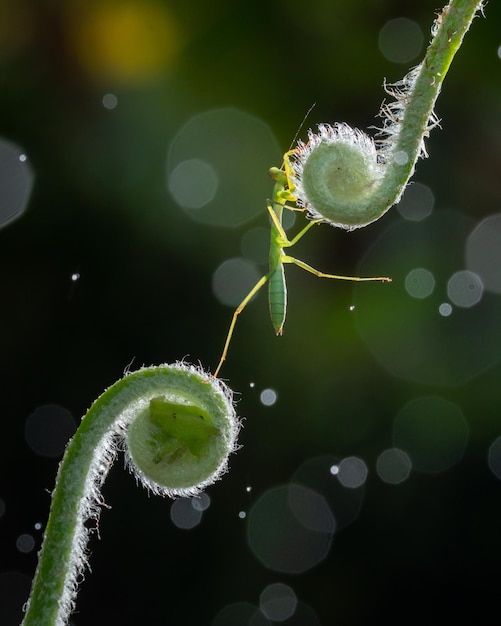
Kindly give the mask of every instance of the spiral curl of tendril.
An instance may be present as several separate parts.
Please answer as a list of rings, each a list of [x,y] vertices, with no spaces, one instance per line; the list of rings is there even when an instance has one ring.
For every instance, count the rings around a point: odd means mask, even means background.
[[[78,582],[87,566],[86,551],[89,533],[86,521],[93,520],[97,524],[102,504],[101,487],[119,450],[125,450],[128,467],[136,480],[155,494],[174,497],[196,494],[220,478],[227,469],[229,455],[235,451],[239,424],[234,408],[231,390],[220,380],[212,378],[201,369],[181,362],[174,364],[143,368],[127,375],[109,388],[93,403],[67,447],[59,468],[40,558],[23,622],[23,626],[64,626],[74,608]]]
[[[392,100],[382,104],[379,115],[383,120],[374,138],[344,123],[320,124],[317,132],[309,131],[307,143],[299,141],[294,149],[286,154],[285,170],[288,177],[289,197],[306,210],[312,219],[349,230],[365,226],[378,219],[399,201],[414,171],[418,158],[427,156],[424,140],[439,123],[433,110],[450,64],[475,16],[482,8],[483,2],[471,0],[452,0],[438,16],[432,28],[432,39],[422,63],[415,67],[401,81],[383,87]]]

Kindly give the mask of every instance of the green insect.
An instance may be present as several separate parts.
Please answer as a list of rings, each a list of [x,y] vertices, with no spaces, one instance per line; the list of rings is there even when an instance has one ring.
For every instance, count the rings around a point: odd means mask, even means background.
[[[283,250],[294,246],[314,225],[327,221],[323,219],[313,219],[297,234],[289,240],[282,224],[283,208],[295,211],[304,211],[304,208],[289,207],[286,202],[297,202],[295,191],[293,166],[290,157],[299,151],[295,149],[285,153],[283,169],[274,167],[269,170],[269,174],[275,182],[271,203],[266,204],[271,220],[270,244],[269,259],[269,270],[267,274],[262,276],[234,311],[226,338],[221,357],[213,376],[217,377],[226,357],[238,316],[250,301],[267,282],[268,286],[270,316],[277,337],[282,334],[286,316],[287,298],[287,293],[284,264],[294,264],[314,275],[321,278],[355,281],[374,281],[391,282],[391,278],[383,277],[375,277],[365,278],[350,276],[343,276],[323,273],[304,262],[286,254]]]
[[[214,426],[208,413],[199,407],[195,406],[169,402],[163,398],[153,398],[150,402],[150,421],[160,429],[160,443],[155,454],[155,462],[158,463],[165,459],[170,463],[179,457],[183,452],[188,451],[198,459],[211,438],[220,434],[220,430]]]

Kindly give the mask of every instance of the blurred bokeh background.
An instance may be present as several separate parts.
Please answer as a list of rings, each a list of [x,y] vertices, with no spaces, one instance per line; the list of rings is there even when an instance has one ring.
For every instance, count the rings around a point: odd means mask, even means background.
[[[414,181],[400,205],[368,228],[350,234],[324,226],[313,229],[293,253],[326,272],[393,276],[392,285],[320,281],[294,267],[288,268],[289,313],[283,338],[274,337],[263,292],[241,314],[222,375],[235,391],[244,426],[230,473],[200,500],[167,502],[139,490],[119,460],[105,485],[106,508],[90,546],[92,573],[87,573],[71,624],[198,624],[215,626],[403,624],[498,623],[501,556],[501,186],[501,6],[492,1],[472,28],[450,71],[436,110],[442,123],[427,142],[430,158],[419,163]],[[376,123],[384,81],[397,82],[422,57],[437,8],[436,0],[185,1],[149,0],[0,0],[0,310],[1,329],[0,502],[0,624],[18,624],[35,565],[58,463],[67,440],[90,403],[128,368],[185,359],[215,370],[233,308],[266,267],[268,224],[264,205],[272,190],[267,168],[279,164],[311,106],[315,104],[298,136],[321,122],[345,121],[363,129]]]

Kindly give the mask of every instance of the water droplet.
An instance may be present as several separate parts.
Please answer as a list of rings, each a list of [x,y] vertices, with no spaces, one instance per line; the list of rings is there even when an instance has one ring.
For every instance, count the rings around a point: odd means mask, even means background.
[[[245,511],[241,511],[238,513],[238,517],[241,519],[245,519],[247,515]]]
[[[396,151],[393,155],[393,159],[396,164],[399,165],[404,165],[408,162],[409,158],[408,154],[404,151]]]
[[[72,274],[71,277],[72,282],[75,282],[79,280],[80,278],[80,274],[77,272],[76,272]]]

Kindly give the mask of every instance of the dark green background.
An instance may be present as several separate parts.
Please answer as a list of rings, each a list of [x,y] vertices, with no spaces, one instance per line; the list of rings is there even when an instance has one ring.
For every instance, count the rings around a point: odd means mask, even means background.
[[[119,378],[130,361],[136,366],[186,359],[215,369],[231,313],[211,294],[212,273],[225,259],[240,255],[240,239],[250,226],[268,226],[263,196],[261,216],[236,229],[209,227],[192,221],[172,200],[166,187],[166,149],[181,126],[194,114],[229,105],[262,119],[286,151],[307,110],[316,103],[306,125],[342,120],[364,129],[372,124],[383,96],[382,80],[397,81],[409,68],[388,62],[378,50],[378,32],[390,17],[415,19],[427,37],[438,4],[434,1],[327,0],[258,2],[219,0],[163,3],[185,37],[171,63],[153,77],[127,83],[88,73],[76,53],[66,15],[78,3],[3,0],[0,48],[0,135],[24,147],[37,180],[25,215],[0,231],[1,408],[0,421],[0,495],[7,507],[0,521],[0,571],[33,575],[37,554],[20,555],[15,548],[16,537],[46,518],[58,460],[38,458],[24,442],[24,420],[39,405],[57,402],[78,418],[102,390]],[[230,474],[209,491],[212,503],[200,526],[191,531],[176,530],[169,518],[169,504],[139,491],[119,460],[107,481],[99,539],[91,540],[92,564],[79,596],[73,624],[210,624],[223,605],[242,600],[255,603],[266,584],[279,580],[293,587],[300,601],[312,606],[321,625],[452,623],[461,618],[473,624],[495,623],[499,614],[501,486],[487,466],[487,448],[501,432],[498,361],[475,377],[445,385],[402,379],[382,368],[357,333],[356,317],[347,311],[354,298],[352,284],[322,282],[291,267],[288,272],[290,310],[283,338],[274,338],[263,293],[241,316],[222,375],[239,395],[238,413],[245,418],[240,451],[232,458]],[[489,2],[485,18],[477,19],[452,67],[436,109],[443,123],[427,143],[431,158],[419,163],[415,179],[433,188],[436,213],[453,209],[474,222],[500,210],[501,132],[501,10],[498,2]],[[360,456],[370,468],[362,509],[356,523],[337,534],[327,561],[297,577],[269,571],[253,555],[246,540],[246,521],[238,518],[267,488],[287,482],[302,462],[323,454]],[[401,486],[384,485],[374,470],[379,453],[392,445],[392,424],[400,408],[415,397],[437,394],[461,406],[471,430],[462,462],[439,475],[415,472]],[[352,235],[322,226],[309,234],[296,255],[329,272],[358,273],[361,259],[387,228],[403,219],[394,208],[377,223]],[[369,285],[375,312],[375,332],[401,323],[401,314],[386,285]],[[24,590],[17,594],[0,589],[4,625],[16,624]],[[405,250],[384,258],[385,267],[364,263],[364,271],[400,276]],[[269,386],[278,392],[278,403],[268,408],[259,403],[259,391]],[[105,111],[100,100],[108,91],[118,96],[117,109]],[[460,332],[483,335],[492,328],[465,323]],[[434,263],[437,274],[447,262],[446,240]],[[499,333],[493,333],[490,350],[501,350]],[[279,159],[258,164],[263,173]],[[418,307],[406,323],[418,322]],[[429,338],[415,334],[416,347]],[[243,166],[242,189],[250,181]]]

